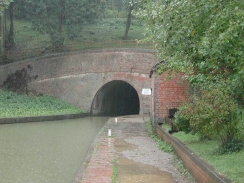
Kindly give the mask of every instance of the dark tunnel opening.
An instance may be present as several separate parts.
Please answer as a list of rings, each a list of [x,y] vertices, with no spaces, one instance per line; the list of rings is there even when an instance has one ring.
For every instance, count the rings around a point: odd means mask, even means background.
[[[124,81],[119,80],[115,80],[115,81],[108,82],[108,83],[102,86],[96,94],[93,100],[91,108],[91,114],[94,115],[118,116],[126,115],[139,114],[140,108],[139,98],[136,90],[128,83]]]

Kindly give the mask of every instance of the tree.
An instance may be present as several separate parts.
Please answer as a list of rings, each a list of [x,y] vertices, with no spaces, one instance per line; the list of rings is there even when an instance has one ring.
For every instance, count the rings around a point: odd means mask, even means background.
[[[9,6],[8,12],[9,14],[10,25],[9,28],[9,32],[7,32],[7,38],[5,42],[5,47],[7,47],[11,48],[14,44],[14,2],[11,2]]]
[[[14,6],[14,18],[22,20],[30,20],[30,17],[28,13],[28,9],[27,4],[28,0],[20,0],[13,2],[15,3]]]
[[[0,7],[1,23],[1,51],[3,54],[4,50],[4,42],[5,38],[4,27],[4,16],[5,8],[6,10],[9,6],[12,1],[13,3],[13,0],[0,0]]]
[[[140,1],[141,7],[137,15],[143,18],[147,21],[147,34],[150,40],[154,40],[156,51],[161,60],[166,60],[168,64],[162,64],[158,72],[170,71],[174,70],[184,72],[191,83],[201,83],[204,81],[210,81],[229,78],[231,76],[240,72],[243,68],[244,64],[243,60],[244,56],[244,46],[243,42],[244,34],[243,28],[244,24],[244,2],[237,0],[229,0],[223,1],[219,0],[215,1],[211,0],[184,0],[180,1],[174,0],[154,1],[150,2],[144,0]]]
[[[77,32],[79,32],[84,24],[94,22],[99,16],[102,10],[102,2],[99,0],[50,0],[45,1],[35,0],[30,0],[28,3],[29,10],[34,28],[43,33],[49,33],[52,46],[58,46],[63,45],[64,39],[64,29],[69,38],[74,38],[77,36]]]
[[[165,61],[158,69],[159,74],[167,71],[170,75],[173,71],[184,72],[184,78],[188,80],[192,87],[197,86],[201,89],[202,95],[190,97],[189,101],[182,106],[177,113],[176,117],[176,121],[180,127],[184,128],[186,132],[194,130],[202,135],[211,135],[221,136],[222,146],[227,149],[235,150],[239,143],[243,145],[243,137],[239,138],[243,130],[239,133],[239,128],[241,120],[238,118],[239,114],[230,116],[232,114],[237,114],[238,109],[244,106],[244,96],[243,92],[244,84],[243,80],[244,78],[244,33],[243,29],[244,25],[244,1],[234,0],[161,0],[154,1],[140,0],[140,8],[137,15],[147,21],[146,30],[148,40],[152,40],[155,44],[155,49],[157,54],[160,59]]]
[[[127,40],[125,39],[128,39],[128,34],[131,24],[132,15],[132,11],[134,8],[136,4],[137,3],[133,0],[130,1],[132,2],[129,2],[129,8],[127,17],[126,26],[125,32],[123,38],[123,39]]]
[[[4,10],[7,9],[10,3],[14,1],[12,0],[0,0],[0,13],[3,14]]]

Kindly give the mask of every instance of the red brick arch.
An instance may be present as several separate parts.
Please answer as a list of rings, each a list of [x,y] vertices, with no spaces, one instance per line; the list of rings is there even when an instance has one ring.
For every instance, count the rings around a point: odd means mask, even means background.
[[[6,65],[0,66],[0,81],[2,84],[8,75],[29,65],[31,66],[30,76],[39,76],[35,79],[28,83],[28,89],[31,90],[56,97],[66,101],[84,109],[85,112],[90,112],[92,103],[93,100],[100,88],[110,82],[120,80],[129,84],[134,88],[138,95],[140,105],[139,112],[140,114],[147,113],[151,113],[155,120],[162,120],[168,116],[168,109],[172,107],[177,107],[187,98],[184,92],[187,86],[182,83],[180,76],[177,76],[169,82],[164,82],[164,75],[158,76],[154,74],[152,78],[149,77],[150,69],[159,61],[151,50],[123,49],[118,50],[99,50],[87,52],[65,53],[66,54],[54,55],[26,60]],[[152,96],[142,95],[142,88],[152,88]]]

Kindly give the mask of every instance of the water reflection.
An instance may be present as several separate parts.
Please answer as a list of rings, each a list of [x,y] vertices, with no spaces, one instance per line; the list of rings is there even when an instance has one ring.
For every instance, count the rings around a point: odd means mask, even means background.
[[[107,117],[91,117],[89,118],[85,118],[69,120],[54,121],[50,122],[26,123],[6,125],[0,125],[0,182],[3,183],[60,183],[67,183],[72,182],[83,160],[94,137],[108,119]]]

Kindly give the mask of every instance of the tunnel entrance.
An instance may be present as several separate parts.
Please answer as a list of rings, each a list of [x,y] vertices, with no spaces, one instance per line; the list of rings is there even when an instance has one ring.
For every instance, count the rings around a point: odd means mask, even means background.
[[[91,114],[96,115],[100,115],[117,116],[126,115],[139,114],[140,106],[139,102],[139,98],[136,89],[128,83],[124,81],[119,80],[115,80],[107,83],[101,87],[94,97],[91,108]]]

